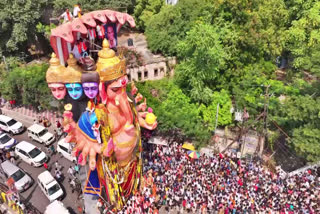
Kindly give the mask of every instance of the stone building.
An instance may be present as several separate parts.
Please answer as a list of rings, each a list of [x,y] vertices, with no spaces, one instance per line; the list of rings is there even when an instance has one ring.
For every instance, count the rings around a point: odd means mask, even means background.
[[[135,60],[131,61],[127,61],[127,73],[129,80],[139,81],[154,80],[158,80],[163,78],[167,76],[174,76],[174,66],[176,63],[176,57],[165,57],[159,54],[155,55],[147,48],[147,42],[145,37],[143,34],[133,33],[128,34],[124,34],[118,37],[118,47],[124,47],[134,52],[138,53],[141,58],[142,63],[139,66]]]

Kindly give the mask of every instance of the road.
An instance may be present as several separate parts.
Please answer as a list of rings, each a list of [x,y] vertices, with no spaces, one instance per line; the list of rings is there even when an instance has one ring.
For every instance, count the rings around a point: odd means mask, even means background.
[[[23,161],[18,159],[16,163],[30,175],[34,180],[34,184],[26,191],[20,194],[35,206],[40,212],[44,213],[46,206],[49,205],[49,201],[38,186],[36,181],[39,174],[45,170],[43,166],[38,168],[33,167]],[[62,200],[63,204],[68,208],[71,214],[79,213],[77,209],[78,206],[83,204],[83,202],[77,199],[77,193],[72,193],[67,178],[60,183],[65,192],[65,196]],[[2,109],[5,114],[17,120],[22,123],[27,127],[31,126],[33,123],[33,118],[20,114],[10,110]],[[68,160],[56,154],[49,160],[48,165],[51,166],[57,160],[63,167],[62,171],[65,176],[67,175],[67,170],[69,166],[74,164]],[[26,130],[23,134],[13,136],[16,140],[21,141],[23,140],[29,142],[38,147],[43,151],[47,153],[45,146],[36,142],[30,140],[27,135]],[[94,214],[98,213],[95,208],[96,202],[87,197],[89,196],[85,194],[86,198],[86,209],[87,207],[86,213]],[[168,212],[162,206],[158,213],[162,214],[168,213],[172,214],[178,213],[175,210],[171,210]],[[80,180],[83,182],[85,179],[86,175],[83,176],[84,171],[86,174],[85,168],[80,168]],[[54,175],[54,167],[51,167],[51,174]],[[49,131],[53,134],[53,128],[49,126]],[[57,142],[54,143],[56,148]]]
[[[40,212],[44,213],[46,206],[49,205],[49,201],[40,188],[37,183],[37,176],[45,170],[43,166],[38,168],[30,166],[30,165],[20,159],[17,159],[16,164],[26,172],[34,179],[34,183],[27,191],[20,193],[25,199],[33,204]],[[81,199],[77,200],[77,193],[72,193],[69,183],[68,184],[67,170],[71,165],[74,166],[72,162],[57,154],[54,154],[50,159],[48,163],[49,169],[51,168],[51,174],[54,175],[54,166],[50,167],[57,161],[63,166],[62,171],[66,178],[60,183],[65,193],[65,195],[62,201],[65,206],[73,213],[78,213],[77,206],[82,205]],[[47,151],[44,145],[30,140],[27,135],[26,131],[23,133],[18,135],[12,136],[18,141],[26,141],[31,143],[39,148],[44,152],[47,153]],[[14,118],[24,124],[27,127],[31,126],[33,121],[28,121],[21,118]],[[56,149],[57,142],[54,143]]]

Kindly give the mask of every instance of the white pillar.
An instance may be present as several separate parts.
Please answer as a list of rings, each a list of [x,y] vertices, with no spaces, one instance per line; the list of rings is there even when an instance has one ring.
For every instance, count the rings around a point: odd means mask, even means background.
[[[60,63],[61,65],[65,66],[64,57],[62,47],[61,38],[59,37],[57,37],[57,46],[58,52]]]

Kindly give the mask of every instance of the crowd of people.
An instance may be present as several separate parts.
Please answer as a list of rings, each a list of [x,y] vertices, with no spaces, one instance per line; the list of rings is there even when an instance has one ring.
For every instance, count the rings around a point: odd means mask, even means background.
[[[320,168],[315,169],[311,169],[291,177],[282,177],[279,173],[270,171],[258,160],[253,160],[239,159],[234,154],[210,156],[202,155],[197,159],[192,159],[186,155],[186,150],[182,149],[181,145],[174,143],[168,147],[164,146],[156,146],[153,150],[144,152],[144,174],[145,180],[141,194],[137,193],[131,197],[126,206],[119,213],[123,214],[132,213],[158,213],[161,206],[168,214],[175,210],[176,213],[271,213],[303,213],[305,214],[320,213]]]

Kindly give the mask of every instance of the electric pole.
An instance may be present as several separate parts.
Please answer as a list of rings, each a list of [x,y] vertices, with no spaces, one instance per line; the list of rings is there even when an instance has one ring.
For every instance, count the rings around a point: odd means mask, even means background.
[[[262,142],[261,146],[260,144],[260,148],[259,155],[261,156],[263,152],[264,148],[265,141],[268,141],[268,137],[267,120],[268,114],[269,98],[269,91],[270,85],[266,86],[265,100],[264,103],[264,113],[263,111],[264,119],[264,132],[263,130],[264,140]]]
[[[216,131],[218,120],[219,106],[219,102],[217,105],[216,118],[215,127],[215,131]]]

